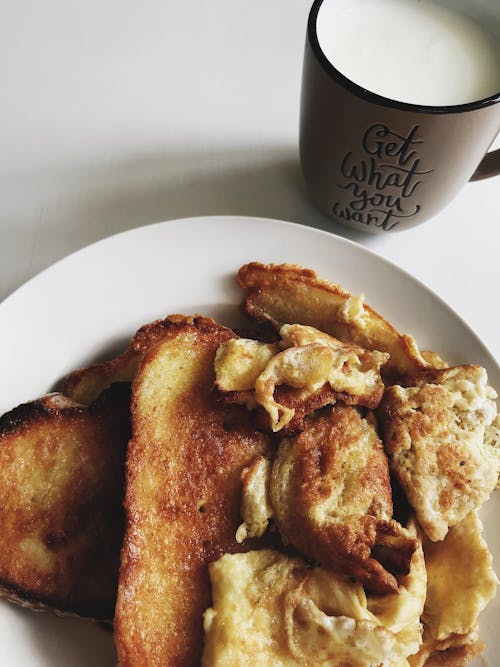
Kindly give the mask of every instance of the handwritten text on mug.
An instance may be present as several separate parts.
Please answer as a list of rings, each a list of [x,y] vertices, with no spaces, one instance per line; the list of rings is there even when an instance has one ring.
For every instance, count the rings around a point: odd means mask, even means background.
[[[373,124],[365,131],[362,141],[363,154],[367,156],[357,161],[351,150],[344,157],[341,164],[341,172],[346,181],[338,186],[344,190],[349,191],[351,198],[346,205],[336,201],[333,206],[333,213],[340,219],[357,222],[387,230],[392,229],[397,226],[401,218],[408,218],[419,212],[421,206],[410,201],[421,181],[419,177],[434,170],[420,170],[420,161],[415,145],[422,143],[422,139],[416,139],[419,126],[415,125],[406,136],[390,130],[385,124]]]

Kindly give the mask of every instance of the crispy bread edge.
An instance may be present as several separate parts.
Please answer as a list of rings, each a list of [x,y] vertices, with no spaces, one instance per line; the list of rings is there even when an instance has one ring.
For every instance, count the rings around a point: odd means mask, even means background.
[[[273,319],[270,315],[259,312],[254,303],[267,287],[271,288],[283,281],[291,283],[299,283],[321,291],[326,294],[335,295],[345,302],[353,295],[341,286],[320,278],[315,271],[295,264],[263,264],[259,262],[250,262],[240,268],[237,274],[237,284],[247,292],[242,305],[244,311],[254,320],[271,323],[275,329],[279,329],[281,323]],[[406,358],[407,369],[397,369],[397,376],[417,372],[424,368],[428,368],[428,364],[419,352],[412,337],[399,332],[396,328],[369,305],[365,303],[364,308],[379,324],[385,334],[399,341],[401,351]],[[391,368],[392,363],[390,359],[386,367]],[[386,371],[390,379],[392,371]],[[379,349],[370,346],[369,349]]]
[[[0,437],[22,436],[24,431],[36,424],[41,419],[49,417],[82,415],[86,413],[95,414],[106,410],[107,404],[122,394],[128,393],[127,383],[118,383],[103,392],[91,405],[85,406],[57,392],[51,393],[34,400],[19,405],[0,417]],[[56,597],[40,595],[5,578],[0,578],[0,598],[26,608],[36,611],[49,611],[59,616],[85,618],[99,623],[112,624],[113,614],[108,605],[102,604],[76,605],[66,604]]]
[[[119,596],[122,583],[125,587],[129,579],[129,554],[130,546],[127,540],[128,535],[133,532],[133,509],[132,505],[134,498],[131,488],[131,484],[134,474],[129,465],[131,453],[137,438],[136,426],[134,418],[137,402],[135,389],[141,382],[144,369],[155,354],[156,344],[151,349],[147,350],[141,359],[132,384],[131,412],[132,418],[132,433],[127,454],[126,467],[126,477],[124,502],[125,514],[125,526],[121,552],[119,580]],[[202,333],[226,332],[228,338],[237,336],[232,330],[217,323],[211,318],[204,317],[200,315],[188,316],[177,314],[170,316],[155,324],[161,326],[163,334],[158,343],[163,343],[174,338],[184,330],[195,329]],[[129,649],[124,638],[119,615],[115,619],[114,629],[116,646],[119,658],[120,667],[127,667],[130,663]]]

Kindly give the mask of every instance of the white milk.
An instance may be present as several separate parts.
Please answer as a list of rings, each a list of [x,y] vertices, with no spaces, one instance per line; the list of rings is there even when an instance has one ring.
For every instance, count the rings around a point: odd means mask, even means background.
[[[461,104],[480,100],[500,92],[500,41],[469,18],[427,0],[325,0],[318,13],[317,30],[319,44],[327,59],[346,77],[370,91],[391,99],[415,104],[436,106]]]

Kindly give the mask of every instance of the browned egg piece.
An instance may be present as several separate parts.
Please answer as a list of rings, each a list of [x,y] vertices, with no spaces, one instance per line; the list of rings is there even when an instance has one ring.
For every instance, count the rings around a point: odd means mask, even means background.
[[[307,421],[306,429],[298,436],[282,440],[273,464],[270,489],[271,502],[276,522],[284,541],[290,543],[307,556],[362,583],[371,592],[382,593],[395,592],[398,587],[398,576],[407,574],[416,542],[401,525],[392,519],[392,500],[388,464],[381,442],[371,425],[352,407],[338,405]]]
[[[231,402],[246,404],[249,409],[258,406],[268,414],[268,428],[274,432],[288,432],[302,428],[304,417],[318,408],[340,399],[349,404],[358,404],[373,409],[380,401],[385,388],[380,375],[380,368],[388,360],[388,354],[377,351],[369,351],[354,345],[344,343],[312,327],[294,324],[280,327],[280,342],[269,344],[247,339],[233,339],[222,344],[218,350],[215,361],[216,389]]]
[[[496,593],[498,581],[492,566],[492,556],[482,535],[482,524],[478,516],[477,511],[473,510],[459,523],[450,529],[443,541],[433,542],[424,537],[423,544],[428,579],[426,599],[422,618],[424,626],[423,644],[417,655],[410,660],[411,667],[422,667],[427,664],[457,667],[467,664],[469,660],[484,649],[478,635],[478,617]]]
[[[320,279],[313,270],[290,264],[264,264],[252,262],[241,267],[238,273],[238,283],[247,292],[244,303],[247,314],[259,321],[271,322],[277,330],[284,324],[295,323],[312,326],[342,341],[370,350],[377,350],[388,353],[390,357],[382,370],[392,378],[415,373],[429,365],[420,353],[413,338],[399,332],[370,306],[365,304],[362,297],[353,295],[339,285]]]
[[[224,556],[209,566],[212,586],[212,606],[205,612],[204,623],[206,637],[202,667],[232,667],[236,665],[257,665],[267,667],[301,667],[312,664],[322,667],[345,665],[363,667],[382,664],[386,667],[404,667],[408,656],[417,652],[421,644],[421,626],[419,620],[425,598],[425,566],[420,543],[413,555],[409,573],[395,593],[384,596],[368,597],[360,584],[324,568],[307,566],[303,559],[268,549]]]
[[[497,484],[499,470],[498,423],[495,391],[489,386],[485,369],[475,364],[423,372],[408,382],[410,386],[395,386],[388,388],[377,411],[385,447],[391,468],[415,512],[419,523],[432,541],[443,540],[451,526],[455,525],[486,501]]]

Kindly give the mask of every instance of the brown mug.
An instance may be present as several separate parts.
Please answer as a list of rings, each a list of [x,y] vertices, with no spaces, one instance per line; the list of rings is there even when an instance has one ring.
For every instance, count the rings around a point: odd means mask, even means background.
[[[320,209],[337,222],[365,232],[400,231],[427,221],[444,208],[467,182],[500,174],[500,149],[486,154],[500,129],[500,92],[475,102],[446,106],[425,106],[386,98],[358,85],[345,76],[328,60],[319,43],[317,31],[318,12],[325,0],[315,0],[309,15],[302,80],[300,130],[300,155],[303,174],[312,199]],[[493,9],[493,0],[489,12],[499,11]]]

